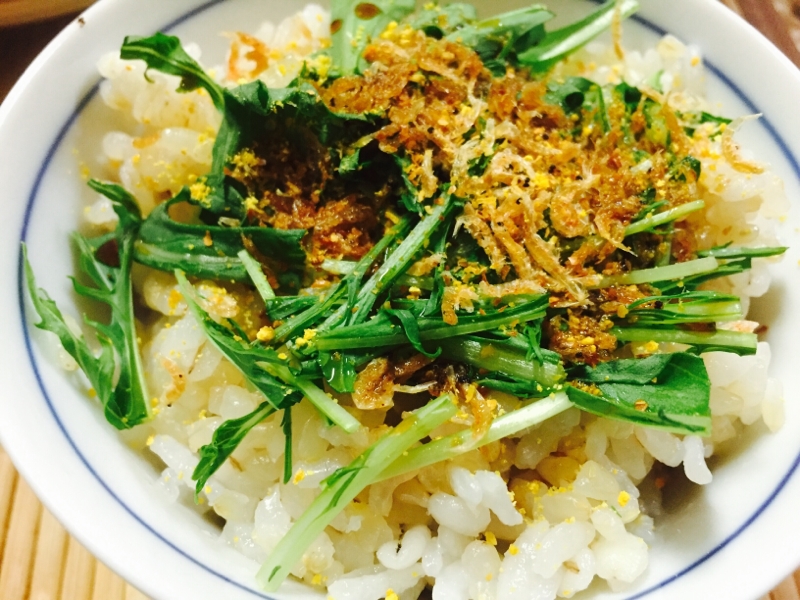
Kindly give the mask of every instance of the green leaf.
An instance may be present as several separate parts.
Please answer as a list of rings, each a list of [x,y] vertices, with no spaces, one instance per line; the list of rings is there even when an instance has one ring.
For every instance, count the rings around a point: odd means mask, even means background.
[[[672,133],[666,120],[663,106],[647,97],[642,106],[642,112],[645,118],[645,137],[652,142],[665,148],[670,147]]]
[[[701,112],[689,112],[681,113],[680,116],[686,126],[685,128],[688,135],[692,136],[699,125],[709,123],[713,124],[716,126],[709,136],[712,140],[722,134],[724,127],[731,123],[731,119],[711,114],[702,110]]]
[[[340,162],[338,170],[340,175],[345,175],[356,172],[359,168],[361,164],[360,161],[360,152],[361,148],[357,148],[352,152],[343,156]]]
[[[539,43],[546,36],[543,24],[553,18],[554,14],[542,6],[535,5],[528,7],[510,11],[484,20],[465,25],[447,34],[446,39],[461,43],[473,49],[480,56],[484,63],[495,75],[500,76],[506,71],[504,61],[510,60],[513,64],[517,64],[517,54]]]
[[[437,233],[433,238],[432,249],[433,253],[444,257],[435,268],[432,279],[432,285],[430,291],[430,295],[424,307],[420,313],[419,317],[437,317],[441,315],[441,304],[445,289],[444,276],[446,265],[446,253],[448,245],[448,241],[451,237],[455,224],[455,218],[452,216],[449,223],[446,223]],[[421,285],[422,281],[416,283],[421,289],[425,289],[425,286]]]
[[[582,77],[570,77],[562,83],[554,82],[548,83],[548,91],[544,97],[546,102],[559,105],[566,114],[578,114],[582,119],[578,126],[580,131],[580,123],[587,123],[596,122],[605,133],[610,129],[604,101],[602,88],[594,82]]]
[[[110,199],[119,218],[118,226],[112,236],[102,238],[117,265],[111,266],[101,261],[95,245],[80,234],[74,234],[72,239],[77,250],[80,269],[91,281],[91,287],[73,280],[74,289],[79,294],[110,307],[110,322],[102,323],[86,320],[97,332],[101,351],[96,357],[82,336],[77,336],[70,331],[56,305],[43,290],[37,290],[32,270],[23,247],[23,257],[28,288],[36,310],[42,321],[35,326],[56,333],[67,352],[76,360],[94,388],[103,407],[107,420],[119,429],[130,428],[149,419],[149,399],[140,356],[133,307],[133,295],[130,274],[134,241],[141,223],[141,218],[135,199],[120,186],[92,180],[89,186]]]
[[[283,431],[287,435],[284,479],[291,473],[291,417],[288,412],[291,407],[306,396],[319,408],[316,387],[307,382],[296,381],[287,367],[285,359],[272,349],[250,344],[241,329],[232,321],[229,328],[213,320],[202,308],[194,298],[195,291],[181,271],[176,271],[175,275],[184,298],[196,319],[213,345],[223,354],[266,399],[254,412],[245,417],[224,423],[222,427],[228,426],[220,435],[219,440],[206,447],[205,455],[201,449],[201,462],[195,471],[197,482],[196,491],[198,495],[207,480],[235,449],[249,430],[275,411],[284,409]],[[346,431],[352,431],[360,425],[346,412]],[[283,381],[277,378],[276,371],[280,371]],[[337,404],[336,409],[343,411]],[[325,401],[332,402],[326,396]]]
[[[692,174],[695,181],[700,177],[702,169],[702,163],[696,158],[690,155],[687,155],[672,165],[669,171],[669,176],[674,179],[686,182],[690,172]]]
[[[688,265],[691,269],[679,278],[667,278],[656,286],[662,294],[669,295],[696,290],[699,286],[707,281],[744,272],[752,268],[752,259],[746,250],[741,258],[724,258],[717,260],[712,253],[708,256],[662,268],[676,267],[680,271],[682,265]],[[694,268],[703,261],[711,261],[718,260],[716,268],[705,270]]]
[[[169,214],[170,207],[189,200],[189,192],[185,189],[174,198],[155,207],[141,226],[134,253],[135,260],[150,267],[169,272],[179,269],[192,276],[205,277],[221,280],[247,281],[249,277],[247,270],[237,254],[244,249],[244,238],[248,239],[265,256],[278,258],[281,263],[297,267],[304,265],[305,254],[300,244],[306,230],[280,230],[269,227],[224,227],[216,225],[191,224],[174,221]]]
[[[83,337],[75,335],[68,326],[56,304],[48,295],[45,290],[37,288],[32,268],[27,257],[27,249],[23,243],[22,252],[26,284],[34,307],[41,320],[35,324],[37,328],[56,334],[67,353],[74,358],[95,390],[102,403],[106,404],[114,393],[113,381],[115,366],[114,348],[106,337],[98,337],[101,345],[99,355],[95,355]],[[123,425],[118,418],[111,422],[116,426]]]
[[[135,198],[124,188],[117,184],[104,182],[94,179],[90,179],[87,183],[90,188],[108,198],[115,206],[119,206],[123,210],[114,210],[123,222],[123,228],[134,225],[138,225],[141,220],[141,212],[138,204]]]
[[[209,192],[196,200],[205,210],[217,217],[223,216],[243,220],[246,216],[244,201],[247,191],[242,184],[226,174],[226,169],[235,155],[261,138],[274,137],[276,130],[291,128],[308,130],[327,146],[340,137],[354,140],[363,136],[363,130],[351,127],[354,121],[367,122],[373,117],[332,113],[321,100],[313,85],[307,82],[297,83],[286,88],[270,90],[259,80],[230,89],[219,86],[183,49],[178,38],[159,34],[147,38],[127,37],[121,51],[122,59],[144,59],[150,68],[182,77],[179,91],[188,91],[202,87],[209,93],[217,109],[222,113],[223,119],[215,140],[210,173],[201,182],[208,186]],[[157,249],[146,247],[147,254],[164,260],[170,257]],[[220,265],[203,265],[215,268]]]
[[[518,59],[521,65],[529,67],[536,72],[544,72],[571,53],[584,45],[611,26],[615,9],[615,0],[610,0],[583,19],[563,28],[550,32],[537,44],[520,53]],[[639,9],[639,3],[635,0],[623,0],[619,9],[621,18],[629,16]]]
[[[414,11],[415,4],[414,0],[374,0],[370,2],[363,2],[359,0],[333,0],[331,4],[331,44],[330,55],[332,59],[332,68],[340,75],[347,75],[363,71],[366,65],[362,55],[366,46],[386,28],[391,21],[400,22]]]
[[[655,354],[641,359],[622,359],[601,364],[594,368],[587,367],[574,376],[576,380],[593,385],[599,393],[571,386],[566,389],[570,400],[582,409],[601,416],[659,428],[678,433],[709,435],[711,426],[711,416],[709,402],[711,384],[702,358],[686,353]]]
[[[129,36],[125,38],[120,55],[123,60],[144,60],[148,67],[169,74],[179,76],[181,81],[178,91],[186,92],[201,88],[207,91],[217,109],[223,111],[225,105],[222,88],[186,53],[177,37],[165,35],[159,32],[152,36],[148,37]]]
[[[477,13],[475,7],[469,4],[455,2],[444,6],[427,4],[422,9],[415,12],[407,21],[412,28],[424,31],[427,36],[439,39],[472,23],[477,20]]]
[[[195,298],[195,291],[182,271],[176,271],[175,275],[178,281],[181,292],[190,309],[210,341],[242,374],[266,399],[274,409],[279,410],[297,402],[302,397],[296,390],[280,381],[260,367],[257,363],[265,361],[283,365],[284,360],[272,349],[251,345],[247,339],[216,321],[201,307]]]
[[[329,146],[339,139],[345,138],[354,140],[363,136],[362,128],[352,126],[353,122],[367,123],[370,119],[364,115],[351,115],[331,112],[320,98],[314,86],[307,82],[296,83],[290,87],[270,90],[262,81],[258,80],[224,91],[225,107],[222,123],[213,147],[211,171],[205,182],[211,190],[210,194],[198,203],[214,215],[244,219],[244,190],[241,183],[226,175],[226,171],[233,157],[244,149],[249,148],[258,140],[278,135],[285,136],[288,131],[308,130],[318,138],[321,144]]]
[[[253,428],[275,412],[275,408],[270,402],[264,401],[254,411],[242,417],[225,421],[215,430],[210,443],[201,447],[199,451],[200,459],[192,475],[192,479],[196,481],[195,495],[196,499],[205,486],[211,475],[217,471],[232,454],[244,438]]]
[[[355,356],[351,353],[337,352],[319,352],[317,360],[325,380],[334,390],[340,393],[351,393],[355,391],[355,382],[357,377]]]
[[[386,309],[382,312],[397,320],[402,328],[404,334],[414,349],[428,358],[435,359],[441,354],[441,348],[439,348],[433,353],[426,351],[422,344],[420,337],[420,330],[417,321],[417,317],[408,310],[396,309]]]

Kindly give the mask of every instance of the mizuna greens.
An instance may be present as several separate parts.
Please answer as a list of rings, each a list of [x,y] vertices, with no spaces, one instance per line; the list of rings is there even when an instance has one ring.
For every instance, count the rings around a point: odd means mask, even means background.
[[[717,139],[731,121],[711,114],[675,112],[657,91],[553,73],[564,58],[638,8],[634,0],[604,3],[582,21],[549,31],[553,13],[539,4],[480,20],[470,4],[428,5],[416,13],[411,0],[332,1],[331,45],[314,54],[287,88],[272,89],[259,79],[238,84],[208,74],[172,36],[128,37],[120,56],[180,79],[178,91],[204,90],[221,116],[209,171],[143,216],[133,196],[120,185],[92,180],[90,186],[110,200],[120,221],[114,232],[94,238],[74,235],[81,273],[74,283],[77,293],[111,308],[108,324],[86,320],[96,331],[99,351],[71,330],[57,306],[36,284],[23,248],[25,275],[40,327],[54,333],[83,370],[115,428],[131,428],[151,418],[151,403],[139,349],[131,270],[145,267],[174,275],[181,298],[209,341],[263,399],[251,413],[221,423],[200,450],[193,476],[197,500],[252,430],[280,411],[284,438],[283,483],[293,477],[293,413],[305,398],[329,425],[351,436],[365,431],[364,413],[392,409],[396,392],[404,407],[366,451],[322,481],[320,494],[269,556],[257,577],[263,587],[275,591],[313,541],[364,488],[517,435],[573,407],[598,416],[684,435],[711,434],[710,381],[700,353],[715,350],[745,355],[757,352],[757,334],[725,328],[744,320],[740,298],[713,288],[716,281],[752,269],[753,260],[783,254],[784,247],[704,246],[696,232],[708,206],[697,194],[702,162],[690,153],[695,139]],[[258,305],[243,318],[220,318],[200,281],[253,291]],[[515,396],[513,409],[501,408],[493,397]],[[427,437],[447,423],[458,431]]]
[[[130,275],[134,245],[142,223],[140,211],[133,197],[120,186],[91,181],[89,186],[110,199],[119,218],[119,226],[111,235],[91,240],[77,233],[72,238],[77,251],[82,274],[92,285],[73,279],[74,290],[82,296],[110,307],[110,323],[100,323],[85,317],[85,322],[95,330],[100,348],[99,354],[92,349],[86,339],[72,330],[56,305],[43,290],[38,289],[23,245],[23,259],[28,290],[36,311],[42,320],[35,326],[56,334],[65,350],[76,360],[91,384],[104,408],[107,420],[118,429],[131,428],[147,420],[150,415],[147,386],[142,367],[134,316],[134,302]]]

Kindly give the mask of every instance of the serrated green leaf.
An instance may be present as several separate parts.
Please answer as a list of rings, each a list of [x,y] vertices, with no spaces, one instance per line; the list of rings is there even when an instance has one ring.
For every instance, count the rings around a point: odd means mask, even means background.
[[[221,111],[224,109],[223,89],[186,53],[177,37],[165,35],[159,32],[149,37],[130,36],[126,37],[121,49],[120,55],[123,60],[144,60],[149,68],[180,77],[181,81],[178,91],[186,92],[201,88],[205,89],[209,94],[216,108]]]
[[[594,385],[601,393],[597,394],[568,385],[567,393],[571,401],[584,410],[606,417],[664,429],[676,433],[710,435],[711,421],[709,402],[711,384],[702,358],[686,353],[658,354],[639,359],[622,359],[601,364],[596,367],[584,367],[582,372],[573,375],[576,380]]]

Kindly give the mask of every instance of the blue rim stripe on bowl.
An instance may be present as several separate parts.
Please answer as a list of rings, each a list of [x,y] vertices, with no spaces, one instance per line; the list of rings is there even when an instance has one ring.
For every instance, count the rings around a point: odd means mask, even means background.
[[[27,326],[26,307],[26,289],[24,284],[22,254],[18,258],[18,299],[23,335],[32,370],[50,412],[71,447],[90,473],[118,504],[148,531],[180,555],[210,574],[256,597],[271,600],[275,599],[231,579],[195,558],[159,533],[120,498],[99,475],[79,449],[62,422],[45,387],[38,368]],[[800,454],[798,454],[787,472],[766,499],[748,519],[715,547],[683,569],[651,587],[629,596],[626,600],[637,600],[665,587],[701,565],[719,552],[751,525],[775,499],[800,466]],[[49,149],[38,171],[27,201],[20,237],[21,242],[25,242],[33,209],[40,186],[54,156],[72,126],[99,89],[99,82],[82,98],[75,110],[65,122]],[[800,164],[782,137],[768,119],[763,115],[759,121],[792,168],[796,177],[800,181]],[[733,80],[712,63],[704,59],[704,65],[710,71],[754,113],[759,112],[755,104]],[[168,32],[192,18],[221,3],[226,0],[210,0],[179,17],[159,30]],[[658,35],[665,35],[667,31],[648,20],[637,15],[631,18]]]

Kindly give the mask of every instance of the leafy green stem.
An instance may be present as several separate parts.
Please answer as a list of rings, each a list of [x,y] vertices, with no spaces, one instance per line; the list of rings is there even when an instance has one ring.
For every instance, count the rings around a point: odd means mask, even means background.
[[[284,342],[301,330],[312,325],[325,316],[334,305],[347,295],[348,299],[354,302],[362,280],[367,271],[383,252],[387,250],[396,240],[407,233],[411,220],[406,216],[388,230],[385,234],[341,281],[325,296],[315,305],[291,318],[275,330],[275,341]],[[322,331],[334,325],[336,316],[341,320],[350,304],[349,301],[328,317],[318,329]]]
[[[306,398],[325,416],[348,433],[353,433],[361,427],[361,423],[341,406],[330,396],[309,380],[295,376],[289,368],[270,362],[258,362],[257,365],[269,373],[301,391]]]
[[[625,235],[626,237],[634,234],[654,229],[654,228],[667,223],[676,221],[684,217],[705,207],[705,202],[701,200],[696,200],[656,214],[648,216],[632,223],[625,229]]]
[[[652,341],[666,343],[678,343],[697,347],[706,351],[715,350],[720,350],[742,354],[752,354],[756,352],[758,339],[756,334],[724,330],[718,330],[711,332],[674,329],[627,327],[614,327],[610,331],[618,340],[626,342],[647,342]]]
[[[253,258],[247,250],[243,249],[236,254],[241,261],[252,281],[265,303],[275,298],[276,296],[263,272],[260,263]]]
[[[678,280],[692,276],[712,272],[720,266],[716,258],[706,257],[675,264],[647,269],[641,269],[622,274],[603,277],[596,288],[604,288],[621,285],[633,285],[665,281]]]
[[[415,320],[420,341],[436,341],[519,324],[543,318],[548,305],[547,296],[541,296],[534,300],[513,308],[508,308],[502,312],[463,317],[454,325],[447,324],[440,318],[419,318]],[[339,328],[317,338],[316,347],[321,351],[327,351],[362,348],[389,347],[409,343],[409,331],[399,328],[387,319],[375,319],[368,322],[348,327]]]
[[[449,395],[443,395],[407,416],[398,426],[386,433],[348,466],[340,469],[323,482],[323,490],[277,545],[258,572],[257,580],[266,591],[276,591],[308,547],[342,509],[347,505],[368,485],[374,482],[381,473],[415,442],[425,437],[434,429],[452,417],[456,412],[456,407]]]
[[[379,296],[391,287],[397,279],[408,267],[433,233],[440,227],[457,204],[451,196],[445,195],[433,208],[412,230],[381,266],[367,281],[359,292],[352,310],[352,314],[347,317],[346,324],[357,324],[366,320]]]
[[[500,416],[495,419],[486,434],[477,440],[474,436],[472,430],[468,428],[447,436],[436,439],[416,448],[410,449],[383,471],[376,481],[383,481],[454,457],[509,436],[543,422],[573,406],[564,392],[552,394],[545,398],[533,401],[520,408]]]
[[[526,351],[512,348],[500,341],[490,340],[472,336],[442,340],[441,345],[443,357],[470,365],[491,372],[498,372],[524,381],[540,383],[544,388],[553,387],[564,380],[564,372],[562,364],[545,361],[541,363],[527,358]]]

